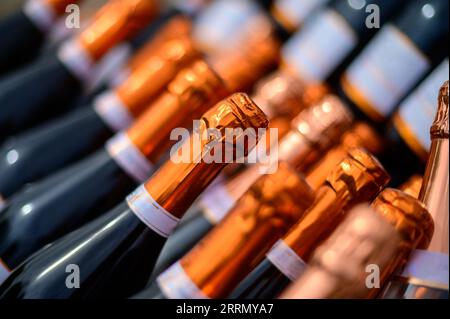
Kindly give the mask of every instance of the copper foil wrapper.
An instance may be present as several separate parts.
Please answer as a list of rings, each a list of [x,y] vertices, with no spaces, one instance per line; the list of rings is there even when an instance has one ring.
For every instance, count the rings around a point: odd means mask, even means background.
[[[428,249],[435,252],[449,254],[449,106],[448,102],[449,92],[449,86],[448,81],[442,87],[439,94],[437,115],[430,131],[432,142],[430,153],[424,177],[423,186],[420,193],[419,198],[425,205],[436,222],[436,227],[435,234]]]
[[[366,271],[367,265],[376,265],[382,269],[388,264],[390,259],[395,257],[395,253],[401,242],[401,238],[395,230],[383,217],[368,206],[362,205],[352,210],[344,221],[324,244],[319,247],[309,263],[309,267],[303,275],[281,295],[281,299],[318,299],[341,298],[365,298],[370,291],[366,286],[366,278],[370,275]]]
[[[313,201],[313,195],[312,191],[302,178],[291,168],[286,164],[281,164],[277,172],[273,174],[263,176],[249,189],[223,221],[208,234],[192,251],[182,258],[180,262],[187,275],[204,294],[211,298],[224,298],[238,283],[245,276],[261,261],[267,251],[289,228],[302,214]]]
[[[441,88],[439,93],[438,104],[438,109],[435,120],[430,130],[432,140],[433,139],[440,138],[449,139],[449,82],[447,81]]]
[[[335,168],[329,175],[326,181],[323,185],[316,193],[316,197],[314,203],[304,215],[291,229],[287,235],[283,238],[284,242],[306,261],[309,259],[312,252],[322,241],[328,237],[344,218],[348,209],[352,206],[362,203],[371,201],[382,189],[389,181],[389,177],[387,173],[378,161],[372,156],[366,152],[360,149],[353,149],[348,152],[348,157],[338,164]]]
[[[192,41],[187,37],[166,42],[155,52],[144,61],[141,61],[141,65],[135,69],[125,82],[116,89],[117,94],[133,115],[137,116],[144,111],[149,102],[164,90],[166,86],[176,75],[180,70],[186,67],[201,55],[196,50]]]
[[[311,268],[281,297],[288,298],[374,298],[380,293],[380,289],[387,280],[398,268],[404,264],[412,251],[417,248],[422,248],[427,245],[433,232],[433,221],[426,209],[418,200],[400,191],[392,189],[385,189],[372,204],[372,209],[361,207],[354,211],[322,246],[317,249],[310,263]],[[367,279],[369,274],[366,270],[369,265],[376,265],[380,271],[380,285],[376,287],[367,287]]]
[[[127,39],[135,34],[149,23],[151,19],[155,17],[158,12],[158,5],[156,0],[110,0],[107,4],[100,9],[89,26],[77,36],[77,39],[86,50],[94,61],[98,61],[106,52],[120,42]]]
[[[43,2],[46,2],[53,10],[58,16],[64,14],[67,6],[71,4],[75,4],[81,1],[79,0],[46,0]]]
[[[367,150],[372,154],[380,154],[383,148],[383,139],[368,124],[360,122],[355,124],[351,129],[342,136],[340,144],[328,151],[324,157],[306,170],[306,178],[311,187],[316,190],[321,186],[326,179],[329,173],[335,168],[338,163],[348,156],[348,151],[354,148],[363,148]]]
[[[239,93],[234,94],[218,103],[203,115],[200,120],[200,137],[208,129],[213,128],[217,129],[223,133],[221,137],[206,139],[202,139],[199,149],[194,148],[194,135],[184,143],[190,148],[193,160],[186,162],[177,162],[169,160],[163,165],[145,185],[146,189],[153,198],[174,216],[181,218],[185,212],[197,197],[214,179],[226,163],[205,162],[205,158],[209,156],[208,151],[211,143],[226,146],[225,129],[240,129],[245,130],[249,128],[257,130],[268,126],[268,121],[263,113],[247,95]],[[186,97],[193,95],[204,96],[197,91],[189,90]],[[183,100],[183,94],[177,98]],[[181,86],[173,90],[181,90]],[[237,140],[243,135],[235,137]],[[186,80],[191,79],[187,76]],[[169,118],[170,122],[174,120]]]
[[[284,136],[279,143],[278,148],[278,161],[288,163],[299,171],[303,171],[318,159],[323,153],[337,141],[346,129],[350,126],[352,118],[348,111],[341,103],[336,103],[334,97],[330,96],[321,102],[301,112],[291,124],[291,131]],[[237,200],[261,174],[260,165],[252,165],[241,171],[226,183],[227,192]],[[332,166],[334,167],[340,162],[338,161]],[[323,180],[320,184],[325,180],[326,175]]]
[[[258,82],[254,89],[253,98],[264,111],[271,121],[271,127],[275,127],[282,129],[285,127],[290,127],[290,122],[303,110],[308,107],[318,103],[325,97],[328,92],[327,86],[320,84],[308,85],[296,77],[284,71],[278,70]],[[273,122],[277,123],[274,126]],[[283,134],[279,134],[281,137]]]
[[[150,57],[154,56],[155,52],[158,52],[165,43],[170,41],[188,37],[190,36],[192,29],[192,21],[188,18],[184,16],[180,15],[174,17],[166,24],[159,29],[156,35],[145,44],[142,48],[138,50],[128,63],[128,68],[132,71],[140,66],[147,61]]]
[[[399,189],[405,193],[415,198],[418,198],[423,184],[423,177],[418,175],[414,175],[407,181],[401,185]]]
[[[250,37],[247,42],[240,45],[232,50],[224,52],[214,57],[211,63],[214,68],[224,80],[231,92],[242,91],[249,91],[254,84],[263,76],[272,70],[278,65],[280,58],[280,49],[281,45],[271,32],[264,36],[260,36]]]
[[[191,128],[193,120],[200,118],[202,114],[226,95],[223,82],[218,76],[205,62],[198,60],[189,67],[182,70],[167,87],[166,91],[161,94],[159,98],[155,100],[127,131],[128,136],[136,147],[146,156],[150,159],[152,163],[157,163],[162,155],[175,141],[170,141],[170,136],[172,129],[179,127]]]
[[[338,141],[342,135],[351,125],[353,118],[346,106],[342,104],[338,98],[332,95],[328,95],[319,103],[303,111],[291,123],[292,133],[288,133],[282,141],[280,145],[280,158],[289,162],[296,166],[300,170],[304,171],[311,165],[316,162],[321,155]],[[298,135],[303,144],[309,145],[309,149],[303,148],[306,152],[299,152],[300,148],[293,143],[289,146],[283,145],[291,134]],[[297,140],[293,136],[290,140]]]

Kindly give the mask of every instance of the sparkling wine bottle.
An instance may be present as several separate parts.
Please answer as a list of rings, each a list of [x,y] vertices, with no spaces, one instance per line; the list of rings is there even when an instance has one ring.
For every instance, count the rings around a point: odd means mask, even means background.
[[[9,197],[24,185],[37,180],[85,156],[98,148],[113,134],[125,129],[131,125],[135,118],[139,116],[164,89],[181,69],[185,68],[199,56],[191,40],[184,38],[165,43],[145,61],[117,88],[103,93],[94,99],[91,105],[81,106],[72,112],[60,118],[11,138],[6,141],[0,149],[0,193],[5,198]]]
[[[448,298],[449,268],[448,251],[449,243],[449,229],[448,225],[449,203],[449,108],[448,100],[449,96],[449,86],[447,81],[440,91],[436,118],[431,128],[431,153],[428,162],[419,198],[427,207],[435,222],[435,231],[429,247],[419,247],[413,254],[410,260],[401,273],[394,277],[381,296],[385,298],[422,299],[435,298]]]
[[[390,172],[393,178],[393,185],[396,187],[403,182],[406,178],[414,173],[424,174],[425,166],[430,154],[431,142],[429,136],[429,129],[433,122],[437,109],[438,89],[444,81],[448,81],[449,77],[449,61],[447,57],[439,66],[433,70],[414,92],[407,97],[400,105],[399,109],[396,111],[386,129],[387,142],[385,146],[386,151],[380,158]],[[402,165],[396,165],[401,161]]]
[[[12,197],[0,215],[0,258],[12,270],[33,252],[113,207],[123,199],[135,187],[136,183],[141,183],[150,177],[156,166],[170,147],[177,142],[171,138],[172,129],[192,126],[192,121],[198,118],[224,95],[223,82],[204,62],[199,61],[180,73],[168,87],[166,92],[155,101],[153,106],[140,117],[135,124],[125,131],[118,133],[108,141],[104,147],[86,158],[43,179],[30,185]]]
[[[364,206],[355,209],[324,244],[317,249],[304,273],[297,282],[280,296],[287,299],[332,298],[339,299],[348,298],[372,298],[378,294],[382,286],[399,265],[405,262],[414,247],[428,244],[433,232],[433,221],[431,216],[420,202],[412,197],[394,189],[387,189],[380,194],[370,207]],[[376,266],[379,275],[375,278],[369,278]]]
[[[30,127],[51,116],[65,111],[64,106],[80,92],[82,84],[88,82],[94,68],[95,62],[100,60],[111,48],[121,41],[131,36],[146,25],[156,12],[156,3],[152,0],[125,0],[121,1],[111,1],[102,8],[88,27],[78,35],[64,43],[56,53],[43,58],[0,81],[0,142],[8,136]]]
[[[353,167],[339,171],[333,170],[327,179],[327,183],[316,191],[316,199],[312,207],[290,230],[287,234],[272,247],[265,257],[253,270],[234,290],[229,297],[234,298],[272,298],[279,294],[289,284],[300,276],[305,270],[307,261],[310,255],[318,245],[330,235],[346,215],[346,211],[353,205],[372,200],[387,183],[389,179],[387,173],[383,170],[378,162],[372,159],[358,149],[349,150],[349,156],[337,165],[342,167],[352,161],[362,161],[362,166],[353,163]],[[348,176],[353,176],[350,180],[340,184],[346,179],[344,171],[350,172]]]
[[[296,218],[282,219],[283,208],[295,207],[294,203],[305,198],[304,192],[297,186],[290,203],[284,203],[288,193],[277,193],[269,190],[265,192],[259,189],[276,174],[264,176],[245,194],[222,222],[216,227],[195,247],[186,255],[159,276],[152,286],[137,295],[136,298],[225,298],[247,274],[264,258],[264,254],[294,223],[303,224],[320,215],[331,216],[330,220],[320,218],[321,222],[331,226],[334,220],[343,215],[342,211],[346,205],[369,200],[388,182],[388,175],[373,157],[361,150],[354,149],[353,156],[342,161],[330,175],[327,181],[318,193],[309,208],[296,214]],[[321,237],[321,232],[310,236],[317,242]],[[280,182],[280,191],[290,183]],[[271,206],[270,202],[278,203],[282,206]],[[311,191],[305,180],[301,179],[305,186]],[[295,234],[296,226],[289,232]],[[285,221],[282,224],[274,220]],[[267,194],[267,198],[262,195]]]
[[[201,119],[197,134],[193,134],[175,153],[188,151],[187,161],[180,161],[170,158],[151,179],[141,186],[122,203],[102,217],[69,234],[41,250],[18,267],[13,272],[0,288],[0,298],[68,298],[123,297],[133,293],[144,285],[152,269],[153,264],[165,240],[176,226],[179,219],[196,198],[211,182],[226,164],[227,154],[235,155],[240,148],[244,157],[250,148],[257,143],[259,134],[255,131],[267,127],[268,120],[259,108],[244,94],[236,94],[219,103],[205,114]],[[67,284],[67,275],[65,271],[68,265],[75,265],[80,269],[79,289],[72,289]],[[224,137],[227,129],[235,129],[232,139]],[[207,131],[215,129],[220,133],[212,137]],[[254,132],[250,139],[243,131],[248,129]],[[217,160],[213,154],[220,151],[221,157]]]
[[[240,198],[250,187],[268,168],[262,167],[263,164],[255,164],[239,173],[225,183],[213,185],[200,197],[198,202],[190,209],[192,217],[180,225],[164,246],[156,264],[152,277],[154,278],[183,256],[187,252],[216,225],[219,224]],[[280,141],[276,161],[285,162],[303,171],[312,162],[325,152],[333,143],[337,141],[344,130],[349,126],[351,119],[346,109],[330,97],[323,102],[302,112],[292,123],[292,130]],[[302,130],[306,126],[309,130]]]

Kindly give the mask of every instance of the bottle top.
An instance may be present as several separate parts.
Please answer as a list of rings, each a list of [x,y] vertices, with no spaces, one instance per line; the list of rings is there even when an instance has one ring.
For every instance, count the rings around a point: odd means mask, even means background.
[[[153,163],[156,163],[167,148],[174,141],[170,141],[169,137],[172,130],[177,127],[190,127],[193,120],[198,118],[211,106],[225,96],[224,84],[218,76],[206,63],[201,60],[197,60],[188,67],[180,71],[176,77],[169,83],[165,91],[146,110],[127,131],[128,136],[133,143],[143,154],[151,159]]]
[[[316,105],[312,106],[304,111],[296,118],[292,121],[292,127],[299,131],[312,145],[315,145],[322,149],[327,149],[336,139],[340,137],[344,130],[348,128],[352,121],[352,115],[346,106],[340,102],[339,98],[333,95],[329,95]]]
[[[303,111],[295,118],[291,121],[291,131],[283,137],[279,146],[279,159],[287,162],[303,171],[317,160],[319,156],[334,144],[351,124],[352,118],[350,113],[346,107],[340,103],[338,99],[330,94],[319,103],[308,108]]]
[[[302,93],[305,89],[305,84],[300,80],[286,72],[277,71],[259,81],[255,86],[253,98],[263,110],[270,119],[280,116],[288,116],[292,118],[296,116],[304,107],[302,104]]]
[[[282,163],[274,174],[265,175],[258,179],[240,199],[236,205],[220,224],[191,251],[180,262],[186,273],[202,292],[210,298],[223,298],[251,270],[251,266],[259,262],[266,252],[288,229],[301,215],[311,203],[313,199],[313,192],[305,182],[289,165]]]
[[[146,41],[146,44],[135,53],[131,58],[128,63],[127,67],[132,71],[136,68],[140,66],[147,60],[149,56],[153,56],[166,42],[180,38],[189,37],[191,33],[192,29],[192,20],[182,15],[177,15],[172,18],[166,24],[159,28],[157,33],[150,40]]]
[[[408,254],[414,249],[426,249],[431,241],[434,229],[434,221],[424,205],[417,199],[401,191],[394,189],[386,189],[373,201],[372,205],[396,230],[404,242],[401,249],[407,249]]]
[[[342,161],[335,170],[331,172],[327,178],[326,183],[334,189],[338,193],[345,193],[354,196],[363,197],[367,196],[366,192],[372,193],[375,189],[375,195],[389,181],[390,177],[378,160],[362,149],[355,148],[348,151],[350,157]]]
[[[118,43],[133,35],[147,24],[156,14],[158,10],[158,5],[156,1],[152,0],[110,0],[107,4],[100,9],[89,26],[77,36],[77,39],[93,60],[98,61],[107,51]]]
[[[170,81],[174,78],[178,71],[192,63],[195,59],[200,57],[194,46],[192,41],[187,37],[180,38],[163,43],[159,49],[151,55],[149,54],[146,60],[141,61],[141,65],[135,68],[129,77],[116,90],[118,96],[132,114],[136,116],[142,112],[151,100],[159,94]]]
[[[445,139],[449,139],[449,83],[450,82],[446,81],[440,90],[438,100],[438,108],[436,117],[430,131],[432,139],[440,138]]]
[[[405,193],[415,198],[418,198],[420,193],[421,188],[423,183],[423,177],[419,175],[414,175],[404,183],[400,186],[400,190]]]
[[[206,161],[208,160],[211,143],[218,147],[225,146],[228,141],[224,138],[226,129],[240,129],[238,134],[234,136],[232,147],[236,147],[238,141],[245,139],[245,129],[256,129],[267,128],[268,122],[265,116],[255,103],[244,93],[236,93],[218,103],[201,117],[197,134],[193,134],[190,139],[185,141],[179,150],[183,151],[187,149],[191,153],[187,161],[177,160],[172,157],[161,167],[145,185],[146,189],[158,203],[167,203],[166,209],[171,212],[174,216],[181,217],[194,200],[212,181],[226,164],[222,162]],[[204,105],[205,93],[200,90],[183,90],[183,84],[176,88],[180,91],[175,99],[185,101],[188,97],[194,99],[194,103]],[[222,136],[209,135],[205,132],[209,129],[218,129]],[[188,84],[192,77],[187,77],[183,80]],[[258,139],[256,135],[251,143],[256,144]],[[184,118],[187,116],[182,114],[178,117]],[[165,113],[158,109],[158,113]]]
[[[316,192],[316,197],[314,202],[304,215],[291,229],[282,240],[303,259],[307,261],[311,253],[323,240],[327,238],[340,222],[345,215],[346,210],[355,205],[366,202],[370,202],[389,181],[389,177],[379,162],[372,156],[361,149],[353,149],[348,152],[347,157],[340,162],[336,164],[334,169],[329,174],[327,180]]]
[[[394,228],[379,214],[367,205],[362,205],[353,209],[341,225],[336,229],[328,240],[317,249],[309,263],[309,269],[292,285],[280,297],[284,299],[335,298],[363,298],[367,296],[368,290],[365,283],[368,275],[365,268],[369,265],[376,265],[381,268],[388,263],[390,259],[394,257],[398,246],[400,246],[400,239]]]
[[[430,239],[433,231],[433,222],[430,215],[422,204],[416,199],[400,191],[392,189],[385,189],[373,203],[371,208],[364,206],[355,208],[327,241],[320,247],[315,252],[310,263],[311,268],[281,297],[286,298],[368,298],[373,297],[380,293],[378,289],[366,287],[367,266],[376,265],[381,272],[380,281],[380,287],[393,272],[406,261],[412,250],[426,246]]]
[[[271,33],[268,33],[266,37],[259,36],[255,38],[251,38],[246,41],[233,50],[229,50],[216,54],[211,63],[214,68],[224,80],[231,92],[236,91],[246,91],[250,89],[254,83],[272,69],[277,66],[280,58],[279,53],[280,47],[280,43],[275,39]]]

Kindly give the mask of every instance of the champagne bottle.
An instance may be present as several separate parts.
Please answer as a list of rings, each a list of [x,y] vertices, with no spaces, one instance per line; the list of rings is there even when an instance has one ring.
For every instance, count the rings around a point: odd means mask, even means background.
[[[412,197],[394,189],[387,189],[380,194],[370,207],[364,206],[355,209],[324,244],[316,250],[307,269],[297,282],[281,295],[281,298],[291,299],[318,298],[333,298],[337,299],[350,298],[372,298],[378,294],[380,289],[395,269],[403,263],[414,248],[419,245],[427,245],[433,232],[433,221],[430,215],[422,204]],[[375,266],[378,270],[379,276],[372,281],[369,277]]]
[[[0,118],[0,142],[8,136],[30,127],[51,116],[64,112],[64,105],[80,92],[82,84],[88,82],[95,63],[99,60],[113,47],[121,41],[131,36],[147,24],[156,12],[156,3],[152,0],[126,0],[124,1],[111,1],[102,8],[88,28],[61,46],[57,53],[48,56],[22,69],[18,72],[0,81],[0,103],[1,107]]]
[[[449,106],[448,102],[449,90],[447,81],[440,91],[437,114],[431,129],[431,152],[426,169],[422,188],[420,192],[419,198],[427,207],[435,222],[435,231],[429,247],[418,248],[414,253],[403,271],[395,276],[381,296],[387,298],[425,299],[432,298],[448,298],[448,282],[449,277],[448,250],[449,233],[448,226],[449,202],[448,198],[449,186],[449,172],[448,168],[449,162],[449,116]]]
[[[27,0],[22,9],[0,20],[0,46],[3,50],[0,50],[0,76],[17,68],[31,61],[36,57],[47,35],[56,22],[58,17],[65,13],[66,7],[71,4],[76,4],[78,0]]]
[[[156,263],[152,278],[156,277],[184,255],[216,225],[220,223],[231,210],[238,200],[269,167],[262,167],[263,164],[255,164],[235,176],[223,184],[214,185],[204,193],[190,210],[194,215],[182,224],[167,241]],[[338,139],[341,133],[348,127],[351,120],[348,113],[344,107],[329,97],[326,101],[302,112],[292,123],[292,130],[285,138],[281,139],[277,155],[277,161],[287,163],[301,171],[317,158]],[[303,130],[306,126],[309,130]]]
[[[25,184],[36,181],[61,168],[82,158],[98,148],[112,135],[127,128],[163,90],[168,83],[174,78],[177,72],[185,67],[199,56],[191,40],[184,38],[167,42],[145,62],[130,75],[128,79],[117,88],[100,94],[91,105],[81,106],[61,118],[35,128],[7,140],[0,149],[0,193],[4,198],[8,198]]]
[[[291,226],[297,221],[293,220],[288,224],[284,223],[282,231],[276,229],[272,218],[266,217],[267,211],[280,213],[283,208],[263,209],[267,206],[264,196],[261,201],[250,198],[254,196],[262,196],[257,183],[239,201],[227,217],[216,227],[191,251],[159,276],[154,284],[136,297],[143,298],[222,298],[227,296],[246,275],[263,259],[263,255],[283,234]],[[365,152],[356,149],[353,153],[353,158],[349,158],[340,163],[330,175],[327,182],[319,192],[309,208],[296,215],[297,220],[309,219],[319,213],[333,215],[335,208],[375,196],[382,186],[388,182],[388,176],[376,160]],[[295,202],[305,197],[295,192]],[[259,181],[272,178],[273,174],[262,177]],[[303,184],[307,185],[306,181],[302,179]],[[284,196],[276,196],[278,200]],[[220,252],[216,249],[221,246]],[[269,229],[267,223],[272,225]],[[274,198],[271,193],[269,198]],[[275,218],[280,219],[275,213]],[[287,206],[292,207],[293,203]]]
[[[202,116],[198,131],[180,147],[180,151],[189,150],[190,160],[185,162],[172,160],[167,161],[150,180],[138,188],[122,203],[100,218],[69,234],[36,253],[13,272],[0,288],[0,298],[64,298],[123,297],[131,294],[143,286],[151,271],[154,262],[165,240],[175,228],[178,221],[195,199],[211,182],[226,164],[223,159],[229,154],[237,154],[235,150],[245,148],[244,156],[248,153],[248,149],[258,141],[257,132],[249,139],[243,131],[247,129],[255,131],[267,127],[267,120],[261,110],[244,94],[236,94],[219,103]],[[79,289],[71,289],[66,286],[66,266],[75,264],[81,269]],[[211,153],[222,149],[220,161],[210,161]],[[236,129],[232,140],[224,137],[227,129]],[[221,134],[214,137],[207,134],[210,129],[217,129]]]
[[[11,199],[0,215],[0,258],[12,270],[33,252],[118,204],[135,187],[136,183],[142,183],[149,177],[162,157],[176,141],[170,139],[172,129],[179,127],[190,127],[190,123],[218,101],[224,93],[222,80],[203,62],[199,60],[189,68],[183,70],[169,86],[166,92],[127,130],[118,133],[107,142],[104,148],[99,150],[88,157],[42,180],[30,185]]]
[[[392,174],[394,187],[401,184],[406,178],[414,173],[422,174],[429,156],[431,143],[429,136],[429,128],[432,124],[437,110],[437,106],[436,101],[438,97],[438,89],[442,83],[449,79],[449,61],[447,57],[434,71],[430,73],[427,77],[413,93],[401,103],[399,108],[393,116],[387,128],[387,138],[388,142],[385,146],[386,151],[381,159],[388,169]],[[395,165],[398,163],[400,154],[403,165]]]
[[[329,175],[326,182],[317,190],[315,202],[300,220],[291,228],[287,234],[272,247],[265,257],[253,270],[234,290],[230,295],[230,298],[271,298],[279,294],[292,281],[298,278],[305,269],[310,253],[324,240],[328,237],[345,216],[347,210],[353,205],[372,200],[377,194],[389,181],[389,177],[378,162],[359,149],[349,150],[349,156],[338,164],[338,169],[334,169]],[[346,181],[346,173],[350,178]]]

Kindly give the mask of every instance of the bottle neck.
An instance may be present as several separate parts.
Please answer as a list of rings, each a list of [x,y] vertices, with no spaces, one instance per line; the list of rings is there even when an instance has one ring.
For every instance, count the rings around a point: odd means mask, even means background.
[[[209,185],[226,165],[215,163],[209,164],[204,162],[196,163],[176,163],[170,160],[144,185],[146,189],[153,199],[162,206],[175,217],[181,218],[194,201]]]
[[[339,196],[330,186],[323,186],[317,191],[315,202],[296,225],[292,227],[288,234],[282,239],[294,252],[304,260],[307,261],[315,247],[317,247],[335,228],[339,223],[343,215],[343,208],[346,202],[345,197]]]
[[[449,229],[448,225],[449,219],[449,169],[448,165],[449,161],[449,140],[448,139],[436,139],[432,141],[431,152],[424,178],[422,189],[419,198],[425,205],[435,221],[435,231],[428,250],[449,254]]]

